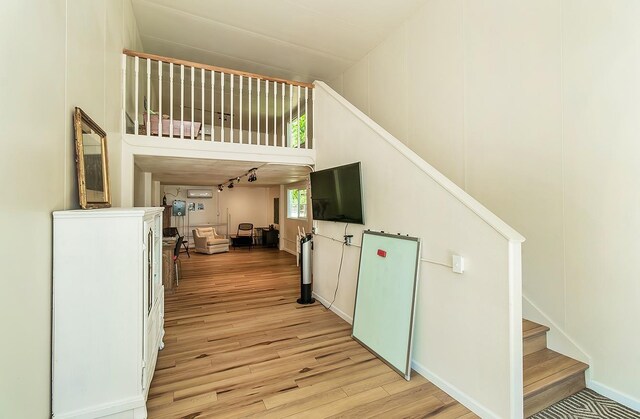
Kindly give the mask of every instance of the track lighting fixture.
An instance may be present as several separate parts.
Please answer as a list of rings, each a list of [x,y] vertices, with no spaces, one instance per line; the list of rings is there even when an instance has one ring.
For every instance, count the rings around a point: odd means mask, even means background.
[[[257,181],[257,173],[258,168],[252,168],[246,173],[240,176],[235,177],[230,179],[226,182],[218,185],[218,192],[221,192],[225,186],[229,189],[234,188],[235,184],[240,183],[242,177],[247,177],[248,182],[253,182]]]

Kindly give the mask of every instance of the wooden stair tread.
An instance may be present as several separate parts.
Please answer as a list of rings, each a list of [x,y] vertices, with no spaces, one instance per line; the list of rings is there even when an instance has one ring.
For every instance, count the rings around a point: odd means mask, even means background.
[[[529,320],[523,319],[522,327],[523,335],[523,339],[527,339],[548,332],[550,329],[546,326],[538,324]]]
[[[525,400],[555,385],[584,372],[588,367],[588,365],[574,359],[567,357],[549,349],[545,349],[526,355],[523,359],[523,374],[524,396]]]

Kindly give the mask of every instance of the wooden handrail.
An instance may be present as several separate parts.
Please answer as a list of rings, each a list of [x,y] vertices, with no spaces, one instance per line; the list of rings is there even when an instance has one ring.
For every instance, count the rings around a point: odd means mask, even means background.
[[[234,74],[240,76],[249,77],[263,80],[287,84],[296,86],[307,87],[313,89],[314,87],[313,83],[309,83],[284,79],[231,69],[184,60],[152,54],[123,49],[123,54],[133,57],[136,57],[180,65],[219,72],[227,74]]]

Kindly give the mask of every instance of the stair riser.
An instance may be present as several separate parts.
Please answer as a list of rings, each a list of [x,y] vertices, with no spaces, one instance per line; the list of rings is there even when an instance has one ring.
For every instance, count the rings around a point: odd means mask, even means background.
[[[586,387],[584,372],[583,372],[568,378],[562,382],[555,385],[533,396],[529,397],[524,400],[524,416],[528,417],[561,400],[580,391]]]
[[[546,333],[542,333],[542,334],[524,339],[523,342],[523,356],[525,356],[535,352],[543,349],[547,347],[547,340]]]

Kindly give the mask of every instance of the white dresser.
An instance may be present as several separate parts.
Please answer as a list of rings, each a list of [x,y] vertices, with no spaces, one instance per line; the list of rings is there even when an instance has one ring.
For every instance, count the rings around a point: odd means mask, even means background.
[[[162,282],[162,240],[161,217],[163,208],[104,209],[64,211],[54,212],[53,297],[52,343],[52,409],[54,418],[146,418],[146,401],[159,350],[163,348],[164,298]]]

